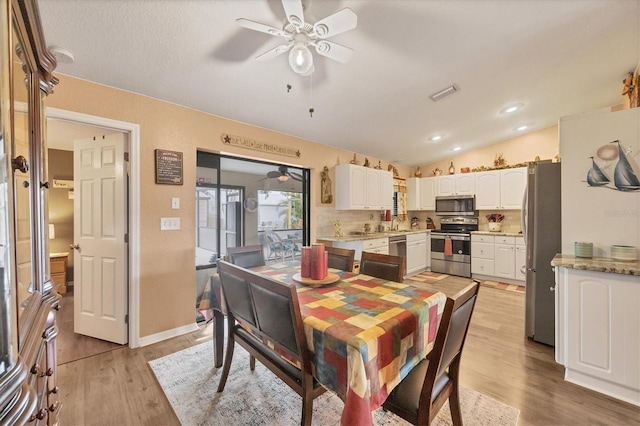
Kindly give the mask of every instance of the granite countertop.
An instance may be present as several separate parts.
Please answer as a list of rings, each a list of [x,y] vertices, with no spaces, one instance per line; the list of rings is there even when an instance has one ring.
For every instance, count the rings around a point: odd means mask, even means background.
[[[588,258],[581,258],[568,254],[556,254],[551,263],[552,266],[563,267],[582,270],[629,275],[640,275],[640,261],[619,261],[612,258],[604,258],[600,257]]]
[[[521,232],[517,233],[511,232],[501,232],[481,231],[471,231],[471,234],[484,235],[505,236],[523,237],[523,235]]]
[[[331,236],[327,236],[317,237],[317,240],[334,241],[345,241],[343,242],[357,241],[388,237],[400,235],[404,235],[430,232],[432,229],[414,229],[410,230],[393,231],[381,232],[374,232],[366,234],[346,234],[341,237]]]

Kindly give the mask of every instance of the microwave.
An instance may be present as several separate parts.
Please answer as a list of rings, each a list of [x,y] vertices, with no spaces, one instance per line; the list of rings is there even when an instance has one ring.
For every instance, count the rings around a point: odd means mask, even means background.
[[[475,195],[454,195],[450,196],[435,196],[436,211],[436,215],[445,216],[477,216],[478,213],[475,208]]]

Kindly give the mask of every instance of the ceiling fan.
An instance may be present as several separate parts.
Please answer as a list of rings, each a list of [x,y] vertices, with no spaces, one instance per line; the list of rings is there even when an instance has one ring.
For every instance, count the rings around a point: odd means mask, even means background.
[[[290,178],[297,181],[302,181],[302,175],[297,172],[293,172],[289,171],[287,166],[279,166],[277,171],[269,171],[266,176],[266,178],[277,178],[281,182],[286,182]]]
[[[271,49],[257,56],[256,60],[268,60],[289,51],[289,64],[293,71],[304,76],[310,75],[314,72],[313,55],[307,46],[313,46],[318,54],[343,63],[349,62],[353,56],[353,49],[325,39],[350,30],[357,26],[357,16],[350,8],[345,8],[314,23],[305,21],[304,12],[309,7],[311,0],[306,1],[300,0],[282,0],[284,11],[286,15],[286,20],[282,29],[243,18],[236,19],[237,23],[242,27],[286,38],[286,43]]]

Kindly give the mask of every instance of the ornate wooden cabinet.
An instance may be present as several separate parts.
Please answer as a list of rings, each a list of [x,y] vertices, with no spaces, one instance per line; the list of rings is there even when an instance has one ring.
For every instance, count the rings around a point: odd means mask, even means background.
[[[49,277],[49,252],[47,234],[47,207],[46,157],[44,100],[57,81],[52,75],[56,60],[45,49],[36,0],[0,0],[0,291],[3,295],[0,299],[0,424],[57,424],[59,407],[56,383],[56,311],[59,307],[60,296]]]

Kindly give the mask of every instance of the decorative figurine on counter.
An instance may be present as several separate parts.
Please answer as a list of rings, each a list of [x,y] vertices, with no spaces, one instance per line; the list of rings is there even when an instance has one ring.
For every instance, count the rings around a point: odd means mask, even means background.
[[[449,174],[454,174],[455,172],[455,168],[453,162],[452,160],[449,168]]]
[[[324,166],[323,170],[321,173],[321,203],[333,203],[332,194],[332,185],[331,180],[329,176],[329,170],[327,166]]]

